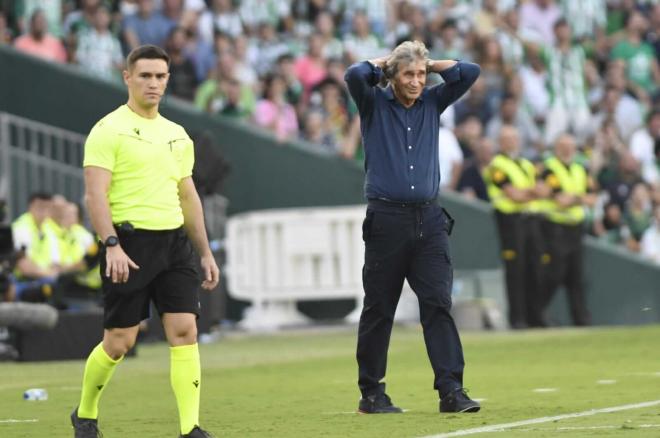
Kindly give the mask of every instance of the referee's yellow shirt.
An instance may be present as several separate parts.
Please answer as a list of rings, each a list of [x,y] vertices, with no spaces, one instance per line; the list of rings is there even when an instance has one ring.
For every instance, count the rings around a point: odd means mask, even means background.
[[[113,223],[130,222],[137,229],[158,230],[176,229],[184,222],[178,191],[178,183],[184,178],[192,175],[194,160],[194,149],[193,142],[182,127],[159,115],[154,119],[148,119],[140,116],[131,110],[127,105],[123,105],[100,120],[92,129],[86,141],[83,166],[96,166],[112,171],[112,178],[108,196]]]

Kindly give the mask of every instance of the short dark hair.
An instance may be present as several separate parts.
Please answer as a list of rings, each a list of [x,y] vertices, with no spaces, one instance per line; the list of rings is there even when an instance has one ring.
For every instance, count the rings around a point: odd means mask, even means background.
[[[138,60],[143,59],[161,59],[165,61],[169,68],[170,64],[170,58],[164,49],[154,45],[143,45],[134,49],[128,54],[126,62],[127,66],[129,70],[133,67]]]
[[[39,200],[44,201],[48,201],[52,200],[52,194],[45,192],[35,192],[31,193],[28,200],[28,204],[32,204],[34,201]]]

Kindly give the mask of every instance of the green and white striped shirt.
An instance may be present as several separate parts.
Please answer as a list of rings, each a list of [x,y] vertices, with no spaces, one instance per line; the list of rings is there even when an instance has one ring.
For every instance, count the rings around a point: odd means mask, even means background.
[[[581,46],[574,45],[566,54],[562,52],[556,47],[545,46],[542,52],[542,56],[546,64],[548,75],[548,88],[551,98],[551,106],[558,105],[568,110],[575,109],[583,109],[588,107],[586,96],[586,86],[584,74],[585,53]]]
[[[597,28],[605,29],[606,23],[606,18],[607,8],[605,0],[562,0],[560,5],[563,16],[568,21],[574,37],[578,39],[583,38],[589,38],[595,36],[595,32]]]

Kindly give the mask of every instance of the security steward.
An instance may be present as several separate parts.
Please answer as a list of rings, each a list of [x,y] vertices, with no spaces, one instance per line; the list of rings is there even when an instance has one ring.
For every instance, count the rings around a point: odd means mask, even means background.
[[[434,387],[440,394],[440,412],[477,412],[481,406],[467,396],[462,386],[464,363],[462,348],[458,332],[450,312],[451,305],[452,271],[448,238],[453,222],[445,210],[435,203],[440,183],[438,148],[439,117],[446,107],[463,95],[479,76],[480,68],[474,64],[449,60],[430,60],[424,43],[407,41],[396,47],[389,56],[357,63],[349,67],[345,75],[349,90],[359,109],[365,155],[365,192],[368,203],[363,229],[365,256],[363,271],[364,303],[358,328],[357,357],[359,372],[358,385],[362,395],[358,409],[362,413],[401,413],[385,392],[385,377],[387,354],[394,316],[405,278],[409,283],[419,299],[421,321],[428,355],[434,372]],[[438,72],[444,79],[445,83],[429,87],[425,86],[428,72]],[[385,89],[377,86],[383,75],[390,83]]]
[[[594,194],[588,192],[593,185],[584,167],[575,161],[576,143],[571,135],[565,134],[556,139],[554,155],[545,160],[542,175],[542,181],[551,191],[551,195],[544,210],[547,219],[542,226],[544,238],[548,245],[550,261],[543,294],[543,307],[547,307],[551,302],[558,287],[562,286],[566,288],[571,315],[575,325],[583,326],[591,323],[590,313],[587,308],[583,285],[583,263],[582,238],[584,233],[585,207],[594,205],[596,198]]]
[[[538,213],[539,186],[536,180],[536,169],[530,161],[519,156],[520,142],[517,129],[509,124],[501,127],[499,138],[500,150],[484,171],[484,179],[487,183],[488,193],[494,207],[501,248],[501,256],[504,262],[506,287],[509,309],[508,315],[511,328],[519,329],[546,325],[541,315],[542,303],[541,299],[542,263],[544,252],[540,224],[541,219]]]

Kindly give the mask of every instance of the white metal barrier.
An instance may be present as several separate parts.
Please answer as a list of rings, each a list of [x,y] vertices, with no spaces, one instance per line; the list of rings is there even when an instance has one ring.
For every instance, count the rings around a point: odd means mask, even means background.
[[[364,252],[361,227],[365,212],[365,205],[353,206],[316,208],[280,209],[251,212],[231,217],[227,224],[227,276],[229,293],[239,299],[252,302],[240,324],[247,329],[259,330],[306,323],[308,319],[296,309],[296,301],[342,299],[355,298],[357,307],[346,319],[357,322],[361,310],[363,293],[361,275]],[[397,313],[397,319],[418,319],[417,301],[407,286]],[[408,303],[406,296],[412,296],[414,302]]]

